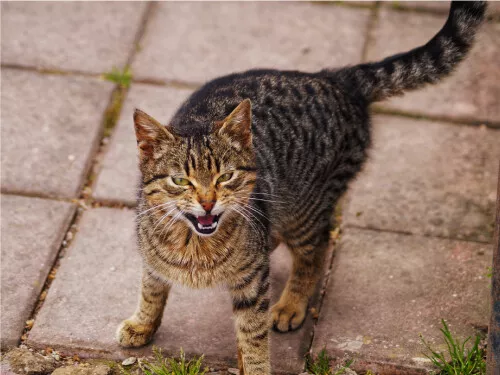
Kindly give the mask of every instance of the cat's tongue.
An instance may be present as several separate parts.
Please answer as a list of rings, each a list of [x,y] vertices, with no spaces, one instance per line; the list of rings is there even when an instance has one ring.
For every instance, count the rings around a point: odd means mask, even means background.
[[[199,223],[205,226],[210,225],[213,223],[215,215],[206,215],[204,216],[198,216],[197,219]]]

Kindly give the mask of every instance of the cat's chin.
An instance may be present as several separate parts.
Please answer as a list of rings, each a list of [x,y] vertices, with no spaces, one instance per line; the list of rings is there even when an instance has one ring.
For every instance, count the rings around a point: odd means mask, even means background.
[[[209,236],[215,233],[218,227],[220,218],[222,214],[216,215],[195,216],[187,212],[184,216],[186,217],[195,229],[196,233],[202,236]]]

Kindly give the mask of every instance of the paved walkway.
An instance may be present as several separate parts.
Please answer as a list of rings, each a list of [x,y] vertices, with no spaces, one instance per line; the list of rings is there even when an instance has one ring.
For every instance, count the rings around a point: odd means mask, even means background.
[[[137,352],[118,349],[113,336],[119,322],[134,312],[140,268],[134,240],[134,200],[137,175],[135,143],[131,117],[136,106],[165,122],[197,85],[218,75],[255,67],[315,70],[323,67],[357,63],[408,49],[428,40],[446,19],[446,4],[418,3],[379,4],[269,3],[28,3],[2,2],[1,176],[2,202],[1,343],[3,350],[23,342],[37,348],[53,347],[65,353],[118,359]],[[273,367],[276,372],[300,373],[304,365],[304,353],[324,348],[339,361],[345,356],[357,358],[354,368],[383,373],[419,373],[427,366],[418,334],[442,348],[439,330],[441,318],[447,319],[452,331],[463,337],[487,328],[490,279],[486,276],[491,263],[496,174],[500,155],[500,97],[500,22],[500,2],[492,5],[493,20],[484,27],[479,43],[454,77],[439,85],[374,107],[374,145],[369,163],[351,187],[342,207],[342,235],[332,248],[323,279],[323,287],[313,303],[320,317],[314,321],[311,314],[301,330],[287,335],[272,334]],[[204,354],[213,366],[235,366],[236,355],[229,298],[223,290],[197,291],[175,289],[166,309],[164,319],[154,343],[175,354],[181,346],[188,354]],[[100,74],[130,64],[134,75],[115,128],[104,131],[104,118],[116,85],[100,79]],[[285,282],[290,262],[285,248],[273,253],[273,299],[277,298]],[[27,320],[35,320],[30,332],[24,329]],[[139,352],[150,353],[150,346]]]

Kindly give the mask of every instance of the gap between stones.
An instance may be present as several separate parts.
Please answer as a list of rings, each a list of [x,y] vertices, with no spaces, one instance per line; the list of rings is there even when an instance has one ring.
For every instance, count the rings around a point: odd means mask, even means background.
[[[371,11],[365,34],[365,40],[362,51],[361,61],[365,63],[367,60],[368,48],[370,44],[374,39],[373,35],[373,31],[378,22],[379,18],[380,8],[381,7],[380,2],[377,1],[374,6],[370,8]]]

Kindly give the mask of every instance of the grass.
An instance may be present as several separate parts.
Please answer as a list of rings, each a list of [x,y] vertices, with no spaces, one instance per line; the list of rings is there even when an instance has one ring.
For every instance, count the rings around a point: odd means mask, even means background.
[[[462,342],[453,337],[445,321],[442,319],[443,328],[441,328],[447,347],[450,360],[446,360],[446,355],[442,352],[438,352],[432,349],[429,344],[421,337],[422,341],[431,354],[430,355],[424,354],[439,370],[439,375],[482,375],[486,374],[485,350],[479,345],[481,339],[480,335],[476,335],[474,342],[470,348],[466,348],[466,344],[470,341],[471,337],[469,337]]]
[[[340,375],[344,373],[347,368],[349,368],[353,361],[352,359],[347,362],[344,366],[334,372],[331,371],[330,364],[331,359],[327,354],[325,349],[322,349],[314,360],[311,356],[306,356],[306,371],[315,375]]]
[[[127,65],[122,71],[115,67],[109,72],[102,75],[103,79],[117,84],[118,87],[114,90],[109,104],[105,112],[103,122],[103,137],[109,137],[117,123],[125,97],[127,91],[130,86],[132,79],[132,73]]]
[[[202,368],[202,364],[203,356],[189,360],[187,360],[184,351],[180,349],[180,356],[178,359],[172,358],[165,358],[162,354],[160,349],[156,347],[153,347],[154,358],[151,360],[142,360],[138,363],[140,368],[145,375],[203,375],[209,370],[206,368]]]
[[[122,70],[117,69],[119,68],[113,67],[111,71],[112,72],[104,73],[102,76],[103,79],[117,84],[124,88],[128,88],[130,86],[132,79],[132,74],[129,67],[127,66]]]

